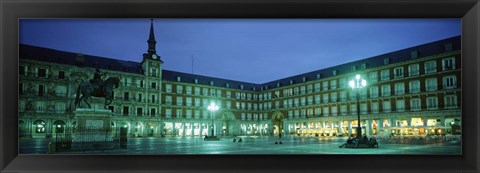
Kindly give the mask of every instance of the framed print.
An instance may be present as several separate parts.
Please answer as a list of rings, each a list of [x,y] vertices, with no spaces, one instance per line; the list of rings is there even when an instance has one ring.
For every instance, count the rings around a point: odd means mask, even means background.
[[[346,172],[419,171],[476,172],[478,164],[477,146],[478,80],[478,1],[384,2],[328,2],[324,1],[280,2],[226,2],[220,1],[186,2],[70,1],[62,2],[20,2],[2,3],[4,23],[2,30],[2,105],[2,172],[54,171],[215,171],[248,172],[255,171],[296,172],[300,170]]]

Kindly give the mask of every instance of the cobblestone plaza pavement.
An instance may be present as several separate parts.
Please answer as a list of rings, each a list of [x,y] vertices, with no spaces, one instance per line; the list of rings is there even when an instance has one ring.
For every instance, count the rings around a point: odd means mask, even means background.
[[[243,143],[232,143],[233,137],[225,137],[218,141],[205,141],[200,137],[166,137],[162,138],[158,137],[152,138],[128,138],[128,148],[119,150],[92,151],[64,153],[56,153],[59,154],[395,154],[422,154],[445,155],[461,155],[461,141],[440,141],[426,143],[422,142],[384,141],[379,140],[379,148],[367,148],[361,149],[341,148],[337,147],[346,142],[346,138],[322,137],[294,137],[292,136],[281,138],[282,144],[275,144],[275,141],[280,141],[278,138],[261,136],[259,137],[242,137]],[[36,153],[45,154],[48,150],[48,140],[39,140],[29,139],[27,140],[20,140],[20,154],[32,154]]]

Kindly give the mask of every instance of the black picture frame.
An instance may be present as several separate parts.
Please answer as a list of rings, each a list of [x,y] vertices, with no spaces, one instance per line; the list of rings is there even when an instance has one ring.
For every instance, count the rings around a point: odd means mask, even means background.
[[[94,0],[41,0],[37,1],[25,0],[12,1],[2,0],[0,4],[1,29],[0,34],[0,73],[1,79],[0,98],[0,171],[7,172],[277,172],[448,172],[479,172],[479,121],[478,116],[480,112],[479,102],[480,90],[479,81],[480,5],[478,0],[338,0],[309,1],[251,0],[204,0],[200,1],[186,0],[175,1],[167,0],[154,1],[148,0],[139,1],[131,0],[124,1]],[[23,18],[153,18],[161,18],[462,18],[462,112],[463,136],[461,156],[417,155],[254,155],[94,155],[18,155],[18,91],[18,19]]]

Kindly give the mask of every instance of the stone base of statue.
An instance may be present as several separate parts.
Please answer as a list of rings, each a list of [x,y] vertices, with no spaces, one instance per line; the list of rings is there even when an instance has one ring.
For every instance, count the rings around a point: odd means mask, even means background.
[[[204,141],[216,141],[221,140],[216,136],[205,136],[204,139]]]
[[[74,116],[77,123],[73,136],[72,141],[72,148],[78,150],[94,150],[113,149],[115,146],[115,137],[111,127],[111,118],[112,112],[107,109],[95,109],[81,108],[77,108],[74,112]]]

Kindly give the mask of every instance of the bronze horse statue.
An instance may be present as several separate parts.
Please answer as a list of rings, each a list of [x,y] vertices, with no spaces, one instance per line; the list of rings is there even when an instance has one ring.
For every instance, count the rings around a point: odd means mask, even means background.
[[[104,81],[102,86],[96,87],[89,82],[82,82],[77,88],[77,92],[75,102],[75,106],[77,107],[83,100],[88,106],[88,108],[91,108],[91,105],[87,102],[86,98],[87,100],[90,96],[99,97],[104,97],[105,99],[105,106],[104,104],[105,109],[109,109],[106,107],[111,104],[113,101],[113,87],[117,88],[119,87],[120,79],[117,77],[109,77],[108,79]]]

